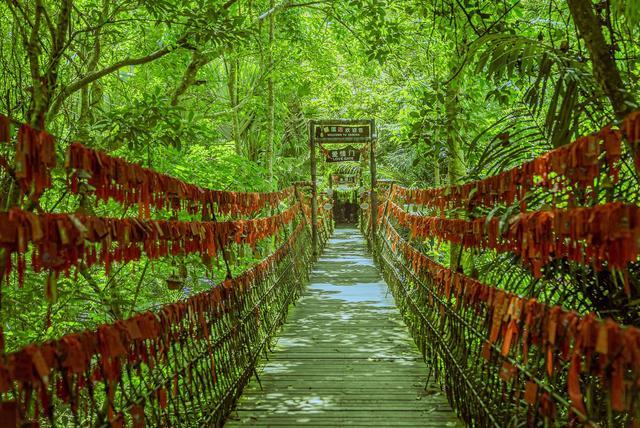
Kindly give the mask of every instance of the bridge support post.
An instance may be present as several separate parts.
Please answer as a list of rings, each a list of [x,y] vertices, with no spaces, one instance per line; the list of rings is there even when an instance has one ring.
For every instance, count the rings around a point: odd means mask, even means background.
[[[375,127],[373,119],[371,124],[372,134],[372,138],[369,144],[370,148],[370,169],[371,181],[370,204],[371,213],[370,218],[370,236],[372,252],[375,252],[376,235],[377,225],[377,196],[376,192],[377,180],[377,175],[375,155],[375,147],[377,139],[374,133]]]
[[[318,255],[318,235],[317,214],[318,210],[317,193],[317,165],[314,128],[315,128],[315,121],[311,120],[309,123],[309,135],[310,157],[311,187],[311,216],[312,238],[312,251],[313,259],[316,260]]]

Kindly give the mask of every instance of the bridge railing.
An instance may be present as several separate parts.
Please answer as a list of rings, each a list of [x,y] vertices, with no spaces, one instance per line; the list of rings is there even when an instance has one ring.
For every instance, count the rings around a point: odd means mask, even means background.
[[[633,114],[617,130],[609,127],[506,173],[464,185],[440,189],[407,189],[396,185],[380,205],[376,250],[377,258],[415,340],[463,420],[474,426],[548,426],[552,425],[631,426],[640,423],[640,329],[609,318],[598,318],[600,307],[571,306],[578,300],[561,297],[583,291],[565,286],[564,278],[572,274],[610,281],[608,295],[625,298],[631,313],[615,315],[633,320],[633,301],[639,297],[635,279],[640,245],[640,212],[635,203],[637,184],[634,180],[640,131],[639,114]],[[472,256],[483,250],[492,261],[502,254],[509,254],[522,271],[529,272],[532,284],[543,282],[538,288],[513,284],[506,279],[493,286],[480,280],[473,266],[464,273],[464,265],[443,263],[438,246],[442,242],[466,248]],[[547,197],[551,189],[551,203],[539,201]]]
[[[175,178],[90,148],[78,143],[72,143],[66,151],[65,164],[67,175],[68,189],[76,194],[84,192],[88,189],[101,201],[113,200],[123,204],[138,206],[140,217],[149,217],[151,208],[158,210],[164,209],[173,213],[185,211],[191,214],[201,214],[205,219],[216,213],[235,216],[242,215],[246,216],[258,214],[264,208],[277,208],[281,202],[286,202],[293,198],[295,193],[293,186],[272,193],[244,192],[234,192],[207,189]]]
[[[284,244],[265,260],[236,278],[227,280],[209,290],[180,302],[163,306],[159,311],[143,313],[87,332],[69,334],[57,340],[39,345],[29,345],[20,351],[6,355],[0,367],[0,391],[3,395],[1,415],[24,422],[42,420],[60,425],[91,426],[175,426],[184,421],[219,422],[230,409],[241,390],[253,373],[257,357],[265,350],[276,328],[283,322],[288,306],[299,294],[309,258],[308,232],[300,222]]]
[[[24,199],[15,198],[22,207],[0,214],[0,245],[3,280],[23,286],[25,272],[49,271],[45,292],[47,299],[55,300],[57,277],[94,266],[103,267],[107,275],[113,264],[198,254],[208,266],[212,258],[223,257],[226,269],[226,280],[192,297],[88,330],[67,334],[55,340],[28,345],[17,351],[0,355],[0,426],[202,426],[221,425],[242,389],[254,373],[258,355],[267,351],[272,337],[286,317],[288,306],[298,298],[310,264],[310,229],[306,196],[293,187],[274,193],[241,193],[205,189],[74,143],[66,154],[67,190],[86,199],[75,213],[34,213],[30,208],[39,208],[39,198],[52,187],[52,172],[56,165],[55,137],[21,124],[14,129],[11,121],[0,115],[0,141],[2,150],[16,152],[13,165],[1,156],[6,172],[14,178]],[[231,253],[242,245],[275,249],[269,256],[238,275],[233,275]],[[86,202],[87,198],[138,206],[138,217],[110,218],[97,216]],[[329,212],[319,212],[321,244],[327,239],[333,223]],[[176,220],[177,216],[200,216],[191,220]],[[171,220],[150,219],[157,215]]]

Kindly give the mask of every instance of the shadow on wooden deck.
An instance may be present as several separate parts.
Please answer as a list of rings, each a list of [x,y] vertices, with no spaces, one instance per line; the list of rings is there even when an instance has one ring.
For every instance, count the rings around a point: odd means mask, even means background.
[[[428,369],[411,339],[385,283],[367,252],[363,238],[355,228],[338,228],[311,275],[311,282],[300,301],[291,311],[289,318],[268,361],[263,359],[259,372],[262,387],[254,380],[247,387],[225,427],[248,426],[462,426],[448,404],[445,396],[435,384],[426,384]]]

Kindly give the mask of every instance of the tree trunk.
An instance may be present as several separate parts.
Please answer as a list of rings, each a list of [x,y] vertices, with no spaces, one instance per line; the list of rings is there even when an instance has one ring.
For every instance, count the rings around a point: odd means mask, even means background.
[[[81,88],[80,96],[79,133],[83,136],[87,137],[85,127],[92,122],[94,117],[92,111],[93,108],[99,101],[98,97],[101,96],[101,91],[96,88],[97,83],[92,83]],[[94,31],[94,40],[91,55],[87,61],[87,73],[92,73],[96,71],[101,55],[101,44],[102,28],[104,24],[104,20],[109,16],[109,11],[112,0],[103,0],[101,15],[101,19],[99,24]]]
[[[441,186],[440,168],[438,152],[434,150],[434,156],[433,160],[434,164],[434,187],[437,188]]]
[[[191,60],[187,68],[184,73],[180,83],[174,92],[171,103],[172,106],[177,106],[180,98],[196,81],[197,74],[200,69],[212,60],[197,49],[193,51]]]
[[[29,123],[34,126],[44,128],[46,116],[54,93],[57,87],[59,66],[66,48],[66,37],[68,32],[73,2],[72,0],[64,0],[60,2],[60,8],[56,25],[51,34],[51,45],[47,50],[50,54],[49,60],[44,66],[46,72],[43,76],[41,69],[41,56],[43,49],[40,31],[40,27],[48,14],[42,0],[36,0],[34,23],[28,44],[27,55],[29,59],[31,73],[33,93],[29,114]]]
[[[274,138],[275,124],[275,107],[273,74],[273,68],[274,64],[273,57],[273,51],[275,35],[274,36],[275,24],[275,14],[271,14],[269,17],[269,35],[267,59],[268,72],[267,87],[267,93],[268,97],[267,104],[267,146],[266,150],[268,178],[271,183],[273,177]],[[270,0],[270,8],[275,7],[275,0]]]
[[[599,20],[595,13],[591,0],[568,0],[567,3],[575,24],[589,51],[594,75],[597,81],[610,101],[617,118],[621,119],[634,110],[636,104],[632,95],[626,90],[613,56],[611,48],[607,43],[602,32]]]
[[[46,103],[45,86],[40,71],[40,60],[41,48],[39,40],[39,28],[42,22],[45,11],[41,0],[36,0],[35,6],[34,21],[30,35],[27,44],[27,55],[29,62],[32,85],[32,92],[31,103],[29,108],[28,119],[29,123],[33,126],[43,126],[44,124],[40,114],[44,107],[42,106]]]
[[[240,123],[237,106],[238,106],[238,92],[237,88],[238,70],[239,65],[237,59],[233,53],[234,57],[227,63],[227,85],[232,118],[232,138],[234,142],[236,154],[241,157],[242,153],[242,148],[240,132]]]
[[[448,160],[449,186],[460,185],[466,173],[464,154],[458,132],[459,126],[457,125],[460,106],[458,102],[458,94],[459,90],[457,81],[454,78],[447,86],[445,98],[446,124],[446,139],[448,154]],[[460,246],[452,243],[450,246],[450,268],[455,271],[459,268],[462,250]]]

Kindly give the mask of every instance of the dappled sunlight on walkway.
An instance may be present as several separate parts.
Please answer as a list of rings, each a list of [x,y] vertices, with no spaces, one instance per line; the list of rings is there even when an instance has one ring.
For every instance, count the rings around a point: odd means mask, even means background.
[[[444,395],[435,384],[427,383],[428,368],[411,340],[385,283],[381,278],[370,256],[366,254],[364,240],[354,228],[337,229],[325,252],[316,265],[305,293],[291,313],[272,355],[261,366],[259,372],[262,387],[254,380],[248,387],[226,426],[282,426],[289,425],[334,426],[352,425],[369,426],[458,426],[458,422]]]

